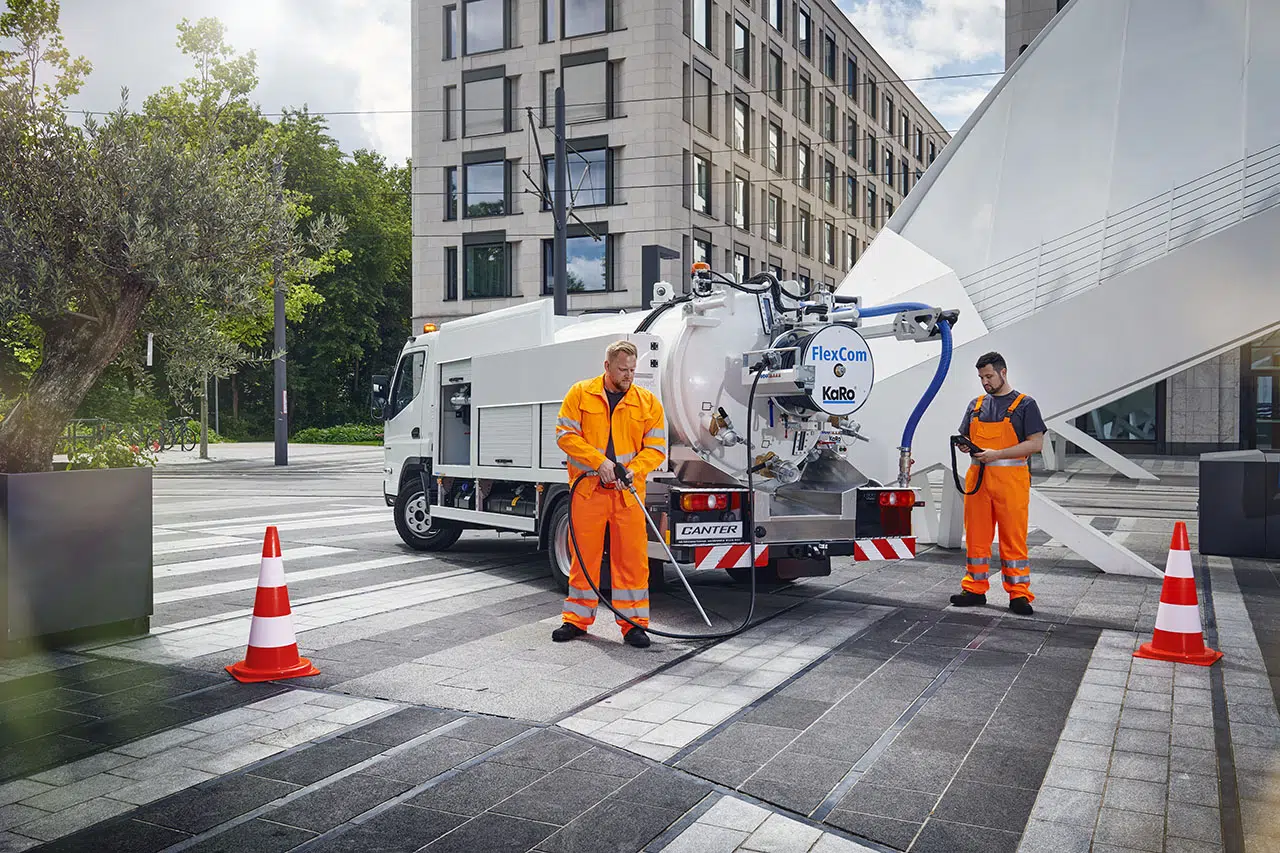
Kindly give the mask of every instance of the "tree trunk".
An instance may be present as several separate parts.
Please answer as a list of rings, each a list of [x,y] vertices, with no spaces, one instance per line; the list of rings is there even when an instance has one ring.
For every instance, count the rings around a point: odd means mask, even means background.
[[[150,292],[140,287],[126,285],[124,294],[113,311],[99,322],[66,315],[44,326],[45,336],[43,361],[8,418],[0,422],[0,472],[9,473],[50,471],[57,441],[77,409],[102,372],[121,352],[136,329]]]

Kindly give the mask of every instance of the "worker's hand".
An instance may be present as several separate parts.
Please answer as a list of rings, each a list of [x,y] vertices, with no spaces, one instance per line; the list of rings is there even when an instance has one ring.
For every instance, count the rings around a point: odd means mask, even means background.
[[[1003,458],[1003,453],[999,450],[989,449],[973,454],[971,458],[975,461],[985,464],[993,462]]]
[[[606,459],[599,467],[597,471],[601,482],[607,484],[612,484],[617,480],[614,468],[615,463],[611,460]]]

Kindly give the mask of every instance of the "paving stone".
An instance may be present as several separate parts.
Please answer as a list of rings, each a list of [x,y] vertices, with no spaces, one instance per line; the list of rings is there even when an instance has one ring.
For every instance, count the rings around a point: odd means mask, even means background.
[[[780,751],[796,737],[795,730],[736,721],[716,735],[698,750],[708,756],[728,758],[761,766]]]
[[[0,806],[21,801],[45,792],[51,790],[51,785],[28,779],[23,779],[0,785]]]
[[[117,769],[133,761],[130,757],[113,752],[104,752],[78,760],[46,772],[35,775],[31,779],[36,782],[59,786],[71,784],[111,770],[117,770],[117,775],[123,775]],[[5,798],[4,789],[0,787],[0,804],[4,804]]]
[[[258,853],[284,853],[315,837],[313,832],[260,819],[254,819],[236,826],[185,849],[187,853],[244,853],[249,850]]]
[[[915,853],[954,853],[959,850],[980,850],[984,853],[1013,853],[1017,850],[1020,833],[1003,831],[931,818],[924,825],[911,849]]]
[[[863,845],[843,839],[831,833],[824,833],[815,845],[810,849],[809,853],[867,853],[867,848]]]
[[[561,768],[538,780],[491,807],[492,812],[561,826],[566,825],[622,787],[626,781],[618,777],[587,773]]]
[[[1058,745],[1053,758],[1054,765],[1059,764],[1069,767],[1084,769],[1105,771],[1109,765],[1112,751],[1106,746],[1098,744],[1089,744],[1070,741],[1062,741]]]
[[[829,703],[784,697],[775,697],[759,705],[741,718],[745,722],[791,729],[802,730],[807,728],[832,707]]]
[[[937,795],[860,781],[855,784],[838,804],[836,808],[865,814],[882,816],[918,824],[923,822],[937,802]]]
[[[1167,757],[1170,752],[1170,738],[1163,733],[1136,729],[1120,728],[1117,733],[1115,744],[1115,750],[1161,757]]]
[[[860,727],[859,728],[828,726],[824,724],[813,727],[799,736],[795,741],[786,746],[787,751],[791,752],[836,760],[845,760],[852,764],[857,762],[879,739],[884,732],[878,729]]]
[[[699,822],[691,826],[663,848],[663,853],[733,853],[748,837],[749,833]]]
[[[1178,803],[1193,803],[1203,805],[1211,805],[1216,807],[1219,801],[1219,784],[1216,776],[1173,772],[1170,776],[1169,783],[1169,799]]]
[[[1115,738],[1116,726],[1110,723],[1102,723],[1078,719],[1069,719],[1062,729],[1061,736],[1063,740],[1111,746]]]
[[[1085,683],[1080,685],[1077,696],[1081,699],[1093,702],[1120,705],[1125,700],[1126,694],[1123,686],[1102,685],[1090,683]]]
[[[642,848],[680,817],[681,811],[661,808],[610,798],[539,844],[538,849],[547,853],[631,853]],[[446,849],[467,853],[490,849],[483,846],[474,847],[458,846]],[[423,853],[437,853],[437,848],[429,847]]]
[[[650,769],[646,771],[622,787],[612,799],[641,804],[666,809],[686,810],[703,798],[712,789],[706,784],[682,775],[663,770]]]
[[[219,775],[234,771],[282,752],[286,748],[279,745],[252,742],[212,755],[202,755],[197,758],[187,759],[183,762],[187,767]]]
[[[298,789],[297,785],[247,774],[214,779],[201,785],[176,794],[142,808],[134,815],[137,819],[194,834],[202,833],[211,828],[289,794]]]
[[[1010,786],[1034,790],[1039,788],[1051,763],[1052,752],[1035,750],[1012,746],[994,746],[978,743],[973,749],[960,768],[957,778],[982,782],[997,779]]]
[[[1211,706],[1187,705],[1174,705],[1173,710],[1174,726],[1185,725],[1194,725],[1208,727],[1213,725],[1213,714]],[[1233,721],[1241,716],[1236,713],[1228,713]],[[1240,711],[1243,708],[1254,708],[1259,706],[1237,706],[1236,711]],[[1274,725],[1276,721],[1268,720],[1264,724]],[[1270,713],[1274,715],[1273,708]]]
[[[646,763],[620,751],[596,747],[565,765],[567,769],[576,770],[589,773],[596,773],[629,779],[639,775],[647,769]]]
[[[1117,750],[1113,755],[1109,773],[1112,777],[1133,779],[1162,784],[1167,781],[1169,773],[1169,760],[1162,756],[1155,756]]]
[[[1164,818],[1163,813],[1159,816],[1128,811],[1118,810],[1104,807],[1100,814],[1094,837],[1096,852],[1099,844],[1125,845],[1134,849],[1159,853],[1164,849]]]
[[[1157,711],[1163,713],[1170,713],[1174,706],[1173,698],[1165,693],[1156,693],[1140,691],[1130,691],[1125,694],[1124,707],[1144,710]]]
[[[711,808],[699,818],[699,823],[750,833],[755,831],[769,815],[769,811],[753,804],[748,803],[731,796],[721,796]]]
[[[0,831],[0,853],[20,853],[33,847],[40,844],[40,841],[12,833]]]
[[[1103,801],[1105,808],[1164,816],[1166,805],[1166,786],[1158,783],[1112,777],[1108,779]]]
[[[863,777],[863,781],[888,786],[899,786],[918,791],[941,794],[950,782],[962,760],[962,756],[953,753],[925,752],[889,757],[887,751]]]
[[[1050,822],[1033,817],[1028,823],[1018,847],[1018,853],[1091,853],[1091,845],[1093,834],[1093,824],[1082,826]]]
[[[980,783],[970,780],[963,785],[950,787],[932,812],[936,819],[1019,833],[1025,826],[1036,800],[1036,790]]]
[[[200,733],[213,733],[239,727],[245,725],[258,725],[270,728],[280,728],[272,724],[270,716],[267,712],[250,708],[240,708],[205,719],[193,721],[183,728],[190,736],[189,740],[200,737]],[[128,754],[136,754],[127,751],[127,747],[116,750]],[[136,748],[138,744],[130,745]],[[157,738],[165,737],[160,734]]]
[[[321,833],[335,827],[409,790],[409,784],[356,773],[324,786],[264,815],[268,820]]]
[[[132,806],[126,803],[102,797],[98,797],[78,804],[50,815],[22,824],[20,828],[20,834],[47,841],[70,834],[130,810]]]
[[[705,753],[703,749],[699,749],[677,763],[677,767],[688,772],[731,788],[736,788],[742,784],[759,768],[760,764],[744,762]]]
[[[821,830],[795,821],[778,814],[773,814],[754,832],[742,846],[742,850],[759,851],[763,853],[791,853],[798,850],[804,851],[814,844],[821,835]]]
[[[127,778],[106,773],[100,773],[77,782],[62,786],[26,799],[21,804],[49,812],[58,812],[76,805],[120,790],[133,784],[133,780]]]
[[[1032,818],[1052,823],[1092,828],[1096,823],[1102,800],[1102,795],[1082,791],[1051,787],[1042,787],[1039,793],[1032,814]]]
[[[1172,751],[1170,758],[1170,770],[1179,773],[1217,774],[1217,757],[1215,751],[1204,749],[1180,748]]]
[[[1205,726],[1180,725],[1173,728],[1172,737],[1172,742],[1175,747],[1188,747],[1205,750],[1215,750],[1215,734],[1213,728]],[[1233,741],[1235,731],[1237,727],[1233,725]]]
[[[346,768],[366,760],[382,751],[382,746],[338,738],[311,746],[271,762],[254,770],[254,776],[287,782],[302,786],[309,785]]]
[[[68,853],[72,851],[99,850],[115,853],[155,853],[185,839],[185,835],[177,831],[132,820],[110,822],[101,826],[94,826],[63,837],[40,849],[54,853]]]
[[[489,717],[482,717],[472,719],[455,729],[450,730],[450,736],[460,739],[493,746],[501,744],[529,730],[531,726],[508,719]]]
[[[359,825],[313,843],[306,848],[309,853],[349,853],[354,850],[363,853],[413,853],[461,825],[467,819],[460,816],[401,804],[393,806]]]
[[[495,756],[493,760],[506,764],[544,770],[554,770],[586,752],[591,748],[590,744],[579,739],[552,729],[542,729]],[[460,730],[457,736],[464,737]]]
[[[48,812],[30,806],[16,803],[0,807],[0,831],[10,830],[48,814]]]
[[[921,824],[837,809],[829,815],[825,822],[837,827],[888,846],[897,850],[907,850],[921,828]]]
[[[267,734],[255,738],[256,743],[279,747],[283,749],[289,749],[338,731],[344,727],[339,724],[323,722],[318,720],[308,720],[285,729],[277,730],[272,730]]]
[[[1093,684],[1124,687],[1128,681],[1127,667],[1125,671],[1090,669],[1085,673],[1082,679],[1082,684]]]
[[[1169,810],[1168,816],[1167,833],[1171,836],[1213,843],[1221,843],[1221,817],[1218,809],[1202,805],[1179,803],[1176,807]]]
[[[167,773],[136,782],[109,794],[111,798],[139,806],[178,792],[213,778],[211,773],[185,768],[178,768]]]
[[[200,738],[204,734],[199,730],[195,730],[194,725],[157,734],[132,743],[123,744],[117,747],[113,751],[123,755],[135,758],[145,758]]]

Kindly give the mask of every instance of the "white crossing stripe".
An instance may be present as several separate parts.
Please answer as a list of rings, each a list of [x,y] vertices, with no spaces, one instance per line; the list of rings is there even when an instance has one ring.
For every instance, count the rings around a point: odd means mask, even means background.
[[[230,525],[242,525],[250,523],[262,523],[264,530],[267,525],[280,526],[279,522],[322,517],[341,517],[342,511],[355,509],[368,511],[372,508],[366,505],[353,506],[341,505],[336,507],[331,505],[323,511],[316,511],[282,514],[266,512],[253,515],[225,518],[208,518],[197,521],[163,524],[166,528],[189,529],[212,528]]]
[[[173,563],[156,566],[154,572],[156,578],[180,576],[205,572],[259,565],[261,560],[261,548],[250,546],[244,554]],[[325,556],[351,551],[347,549],[327,546],[303,546],[289,549],[288,558],[294,560]]]
[[[355,563],[307,570],[288,572],[286,582],[298,582],[315,579],[349,574],[417,562],[424,563],[431,561],[435,558],[412,555],[404,555],[382,558]],[[156,604],[190,600],[243,590],[256,589],[259,578],[255,577],[191,587],[154,594],[154,600]]]
[[[336,515],[329,513],[327,517],[270,522],[282,532],[295,531],[305,529],[376,524],[394,524],[390,509],[383,509],[375,513]],[[264,526],[261,521],[254,524],[231,526],[210,526],[203,528],[201,532],[228,535],[245,535],[263,532]]]
[[[222,536],[210,536],[171,542],[153,543],[153,555],[159,555],[211,549],[227,546],[245,546],[249,541],[245,539]]]

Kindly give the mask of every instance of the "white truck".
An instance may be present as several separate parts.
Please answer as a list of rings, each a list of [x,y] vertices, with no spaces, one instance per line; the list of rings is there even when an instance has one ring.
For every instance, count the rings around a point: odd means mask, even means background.
[[[560,403],[571,384],[602,372],[605,349],[613,340],[630,340],[639,351],[635,382],[659,396],[667,416],[668,458],[650,477],[646,504],[663,537],[685,569],[726,570],[738,580],[747,579],[754,545],[757,579],[770,582],[830,574],[833,555],[863,560],[911,559],[916,551],[911,525],[916,493],[902,484],[874,482],[846,459],[860,426],[851,418],[872,390],[874,364],[866,338],[892,336],[908,342],[936,339],[940,320],[954,322],[956,313],[933,309],[897,312],[884,323],[868,328],[855,300],[827,292],[801,293],[801,284],[763,274],[739,283],[697,265],[684,295],[665,282],[656,283],[651,311],[556,317],[549,298],[448,323],[438,329],[430,324],[405,344],[393,376],[374,376],[373,407],[385,420],[384,496],[403,542],[420,551],[446,550],[468,529],[514,531],[534,539],[548,554],[550,574],[567,586],[569,559],[566,457],[555,441]],[[656,539],[649,545],[655,587],[663,582],[666,551]]]

